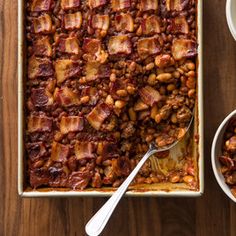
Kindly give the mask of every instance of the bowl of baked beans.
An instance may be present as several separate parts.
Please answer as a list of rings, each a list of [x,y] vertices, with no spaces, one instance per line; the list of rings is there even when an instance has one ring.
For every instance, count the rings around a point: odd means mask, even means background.
[[[218,128],[215,134],[212,145],[211,156],[212,165],[215,176],[218,183],[227,196],[236,203],[236,110],[232,111],[223,121]]]

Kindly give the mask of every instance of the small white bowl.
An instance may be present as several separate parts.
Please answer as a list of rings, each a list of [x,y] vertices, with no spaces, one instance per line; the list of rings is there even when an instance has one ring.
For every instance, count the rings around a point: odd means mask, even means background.
[[[226,5],[226,16],[228,25],[231,33],[235,40],[236,40],[236,0],[227,0]]]
[[[226,129],[229,122],[232,118],[236,118],[236,110],[235,110],[229,114],[223,121],[217,130],[214,137],[212,145],[211,154],[212,167],[213,167],[214,174],[218,183],[222,189],[229,198],[236,203],[236,199],[231,192],[229,187],[225,182],[224,176],[222,174],[220,170],[221,165],[219,161],[219,157],[222,153],[222,147],[223,137]]]

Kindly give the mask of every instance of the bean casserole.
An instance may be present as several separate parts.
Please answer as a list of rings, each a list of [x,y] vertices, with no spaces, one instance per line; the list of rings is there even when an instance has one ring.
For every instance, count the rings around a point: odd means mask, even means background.
[[[236,198],[236,120],[234,117],[229,123],[224,135],[223,143],[222,148],[222,154],[219,158],[221,165],[221,171],[225,178],[225,181],[228,185],[231,191],[235,198]]]
[[[43,187],[63,187],[75,190],[82,190],[89,187],[98,188],[105,186],[118,187],[126,178],[153,141],[159,146],[164,146],[172,143],[183,136],[191,118],[196,99],[197,57],[197,37],[196,0],[27,0],[26,5],[27,57],[26,95],[25,102],[26,117],[25,146],[27,158],[28,182],[33,189]],[[180,163],[172,166],[170,171],[165,171],[165,167],[151,168],[151,161],[147,161],[134,180],[134,184],[150,183],[186,183],[193,189],[198,189],[199,184],[195,177],[198,170],[194,163],[189,144]],[[168,151],[155,155],[161,161],[168,157]]]

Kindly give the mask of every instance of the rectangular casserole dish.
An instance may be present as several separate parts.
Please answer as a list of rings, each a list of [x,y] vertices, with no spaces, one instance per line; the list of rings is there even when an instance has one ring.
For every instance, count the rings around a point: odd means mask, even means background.
[[[197,82],[197,93],[195,109],[195,116],[194,123],[189,133],[170,153],[170,158],[174,159],[182,155],[190,141],[192,145],[192,154],[194,157],[195,163],[195,167],[198,171],[196,178],[198,178],[198,189],[190,189],[186,184],[182,183],[175,184],[169,183],[145,184],[138,184],[131,187],[126,194],[128,196],[164,196],[169,197],[190,196],[195,197],[200,196],[203,192],[204,187],[203,176],[203,98],[203,91],[202,84],[203,80],[202,73],[202,13],[202,1],[200,0],[197,3],[197,16],[198,46],[197,71],[198,75]],[[24,24],[24,1],[18,0],[18,193],[23,197],[61,197],[84,196],[110,196],[114,190],[113,188],[107,188],[94,189],[90,188],[83,190],[73,190],[61,188],[42,188],[34,190],[26,185],[26,164],[24,146],[24,131],[25,133],[24,124],[24,116],[25,112],[24,107],[24,80],[26,73],[25,33]],[[197,142],[193,141],[197,139],[199,140]]]

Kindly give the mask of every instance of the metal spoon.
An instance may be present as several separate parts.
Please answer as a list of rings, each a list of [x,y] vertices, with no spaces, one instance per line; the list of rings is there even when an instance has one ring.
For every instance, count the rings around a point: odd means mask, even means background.
[[[100,209],[90,220],[86,225],[85,228],[86,233],[90,236],[97,236],[102,232],[114,210],[130,184],[140,169],[148,159],[151,156],[156,153],[165,151],[169,150],[177,144],[180,140],[180,138],[173,143],[164,147],[159,148],[153,143],[151,143],[149,149],[137,165],[126,179],[116,191]],[[185,133],[182,138],[183,138],[188,131],[191,125],[193,120],[193,115],[192,117],[187,128],[186,129]]]

